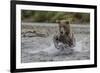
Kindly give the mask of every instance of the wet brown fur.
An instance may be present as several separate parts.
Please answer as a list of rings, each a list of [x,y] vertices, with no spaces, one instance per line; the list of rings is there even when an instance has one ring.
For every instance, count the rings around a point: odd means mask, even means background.
[[[54,36],[54,44],[57,49],[59,49],[59,45],[57,44],[62,43],[66,46],[66,48],[70,47],[74,47],[75,45],[75,41],[74,34],[71,30],[69,21],[63,20],[57,20],[56,22],[58,23],[59,27],[59,34]]]

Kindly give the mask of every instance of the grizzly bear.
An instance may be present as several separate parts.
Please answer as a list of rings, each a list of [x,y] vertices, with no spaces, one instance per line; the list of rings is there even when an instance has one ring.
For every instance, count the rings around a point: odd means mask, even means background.
[[[58,23],[59,29],[59,33],[55,35],[54,36],[53,38],[54,46],[58,49],[62,51],[64,51],[66,49],[70,49],[74,47],[75,45],[75,39],[74,34],[71,29],[70,24],[70,22],[66,20],[57,20],[56,22]]]

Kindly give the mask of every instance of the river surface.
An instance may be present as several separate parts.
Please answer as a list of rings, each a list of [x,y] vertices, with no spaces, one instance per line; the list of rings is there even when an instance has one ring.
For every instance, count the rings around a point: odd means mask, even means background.
[[[77,60],[85,60],[90,59],[90,29],[89,25],[87,25],[75,24],[71,25],[71,27],[75,35],[76,43],[75,47],[71,49],[75,50],[72,52],[74,53],[68,54],[61,54],[61,51],[57,50],[54,45],[53,38],[53,37],[58,31],[58,25],[56,24],[38,23],[22,23],[21,39],[21,61],[22,63],[37,62],[41,62],[56,61],[62,61]]]

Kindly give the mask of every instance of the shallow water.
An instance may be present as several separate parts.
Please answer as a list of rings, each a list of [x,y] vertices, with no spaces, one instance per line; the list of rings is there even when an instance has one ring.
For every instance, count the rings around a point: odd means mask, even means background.
[[[34,36],[32,33],[28,32],[28,35],[25,36],[22,36],[22,40],[21,45],[22,43],[21,50],[21,62],[23,63],[36,62],[40,62],[55,61],[61,61],[76,60],[83,60],[90,59],[90,38],[89,33],[82,33],[83,31],[80,33],[75,33],[76,43],[76,45],[73,49],[72,47],[73,51],[71,54],[69,54],[63,53],[59,50],[56,49],[52,40],[53,39],[53,35],[56,33],[53,31],[57,31],[57,29],[51,29],[51,31],[49,27],[49,34],[50,35],[41,37],[36,35]],[[25,30],[24,34],[27,34]],[[46,32],[48,31],[44,31],[42,32]],[[75,32],[77,32],[76,30]],[[23,35],[23,33],[21,34]],[[26,31],[26,28],[25,29]],[[31,35],[33,36],[30,36]]]

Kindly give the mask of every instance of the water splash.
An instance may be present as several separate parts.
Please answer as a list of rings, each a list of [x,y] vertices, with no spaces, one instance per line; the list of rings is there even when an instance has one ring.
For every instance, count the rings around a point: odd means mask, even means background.
[[[72,49],[76,52],[86,52],[88,50],[86,44],[86,42],[89,42],[87,40],[90,38],[84,38],[83,40],[79,41],[76,42],[76,46],[73,48]]]
[[[57,47],[56,49],[53,43],[52,45],[53,41],[50,46],[44,49],[37,50],[33,51],[28,52],[30,53],[35,54],[43,53],[42,54],[54,55],[63,53],[67,54],[71,52],[73,50],[75,52],[82,52],[86,51],[86,48],[83,48],[83,45],[85,47],[87,45],[83,44],[87,41],[88,38],[84,38],[83,40],[79,41],[76,42],[76,46],[72,48],[68,48],[68,49],[62,51],[57,49]]]

